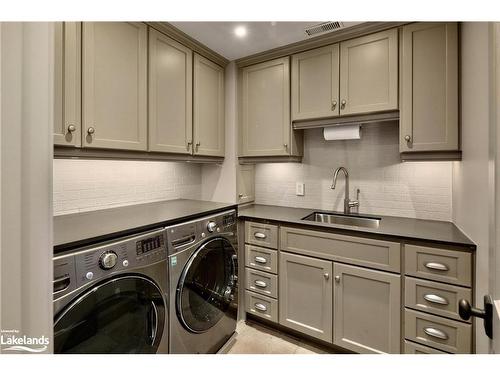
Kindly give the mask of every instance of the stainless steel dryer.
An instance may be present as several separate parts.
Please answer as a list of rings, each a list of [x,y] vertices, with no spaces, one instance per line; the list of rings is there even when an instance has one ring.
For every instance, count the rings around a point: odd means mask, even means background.
[[[169,344],[171,353],[216,353],[235,332],[237,319],[237,234],[236,211],[232,210],[166,228],[169,270],[170,294],[170,339]]]
[[[60,255],[54,258],[54,292],[53,296],[54,318],[54,353],[168,353],[168,335],[167,274],[165,234],[163,229],[99,244]]]

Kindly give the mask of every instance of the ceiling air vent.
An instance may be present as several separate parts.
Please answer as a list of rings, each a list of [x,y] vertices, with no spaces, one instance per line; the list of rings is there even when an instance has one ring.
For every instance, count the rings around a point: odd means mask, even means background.
[[[330,22],[319,23],[321,24],[314,25],[305,29],[305,33],[309,36],[311,36],[319,34],[333,31],[339,29],[343,27],[343,23],[339,22],[329,21]]]

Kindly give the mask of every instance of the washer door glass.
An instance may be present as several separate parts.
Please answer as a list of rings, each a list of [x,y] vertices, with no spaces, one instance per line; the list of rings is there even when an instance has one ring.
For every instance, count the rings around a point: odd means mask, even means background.
[[[162,293],[158,286],[147,278],[137,275],[130,275],[110,279],[90,289],[67,306],[55,319],[54,336],[54,353],[91,353],[95,354],[114,353],[156,353],[162,336],[165,322],[165,305]]]
[[[189,259],[180,278],[177,290],[177,313],[180,320],[185,327],[192,332],[198,333],[203,332],[214,326],[228,311],[234,297],[236,282],[236,253],[230,242],[224,238],[214,238],[203,244]]]

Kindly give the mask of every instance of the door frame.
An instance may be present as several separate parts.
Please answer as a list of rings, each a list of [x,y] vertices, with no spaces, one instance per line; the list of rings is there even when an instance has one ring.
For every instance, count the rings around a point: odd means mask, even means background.
[[[500,105],[500,22],[492,22],[490,25],[490,83],[490,112],[489,177],[489,205],[490,209],[489,220],[489,271],[490,275],[489,280],[489,291],[492,296],[494,301],[493,326],[493,340],[491,340],[490,352],[500,354],[500,175],[499,171],[500,163],[500,132],[498,128],[500,121],[500,110],[496,110]]]

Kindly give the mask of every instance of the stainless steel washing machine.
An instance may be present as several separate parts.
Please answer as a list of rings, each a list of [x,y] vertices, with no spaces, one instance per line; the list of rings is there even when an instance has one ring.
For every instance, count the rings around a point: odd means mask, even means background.
[[[91,353],[95,354],[114,353],[168,353],[168,324],[166,244],[164,229],[118,239],[76,250],[55,257],[53,261],[54,267],[54,292],[53,296],[54,318],[54,353]]]
[[[237,320],[237,225],[236,211],[232,210],[166,228],[168,255],[170,290],[169,298],[170,306],[170,338],[169,343],[170,353],[216,353],[231,337],[235,331]]]

